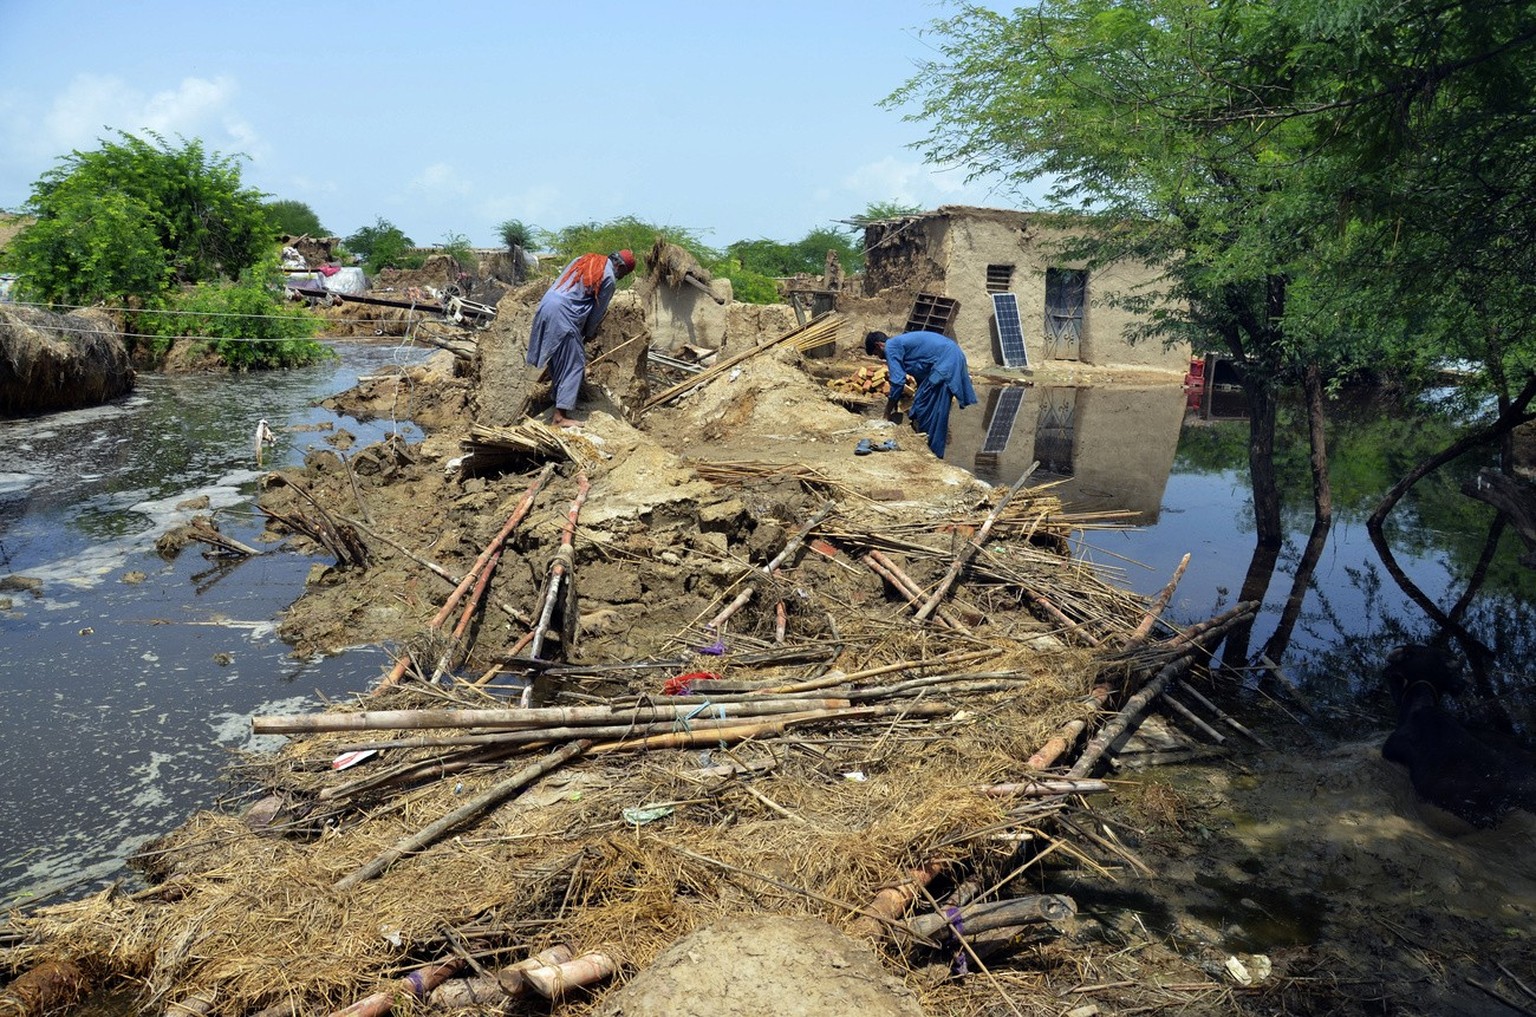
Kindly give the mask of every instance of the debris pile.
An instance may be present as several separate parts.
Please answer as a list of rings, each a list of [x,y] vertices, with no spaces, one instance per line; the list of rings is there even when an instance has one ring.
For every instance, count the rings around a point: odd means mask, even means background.
[[[393,645],[397,663],[365,699],[318,713],[253,717],[254,732],[292,736],[278,753],[244,759],[233,774],[246,796],[241,808],[201,813],[139,855],[146,890],[114,891],[13,916],[1,944],[11,971],[77,971],[7,1005],[32,1015],[107,982],[128,981],[142,1009],[208,1014],[385,1013],[394,1006],[499,1009],[529,992],[574,1010],[607,1007],[610,986],[638,978],[682,938],[754,919],[812,923],[760,944],[780,972],[833,950],[877,951],[931,1013],[969,1013],[997,1005],[998,986],[976,973],[1007,969],[1012,993],[1076,976],[1076,907],[1058,865],[1146,869],[1091,800],[1107,787],[1091,773],[1149,704],[1254,604],[1181,632],[1158,621],[1177,576],[1158,601],[1132,596],[1070,556],[1071,534],[1098,522],[1075,516],[1044,488],[992,489],[917,448],[856,459],[844,434],[867,429],[796,366],[803,329],[740,352],[648,400],[638,429],[609,408],[592,410],[580,433],[560,435],[531,418],[513,427],[444,427],[416,446],[394,440],[347,455],[326,450],[268,484],[262,503],[276,533],[325,560],[282,625],[302,654],[376,641]]]

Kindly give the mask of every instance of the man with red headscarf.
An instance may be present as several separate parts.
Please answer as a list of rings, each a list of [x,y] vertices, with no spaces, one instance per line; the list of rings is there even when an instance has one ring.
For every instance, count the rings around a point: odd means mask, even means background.
[[[533,320],[526,363],[537,368],[548,367],[555,407],[551,422],[560,427],[574,427],[578,422],[568,415],[575,408],[585,375],[586,357],[585,343],[594,336],[605,314],[618,281],[633,270],[635,261],[632,251],[625,249],[607,256],[591,253],[580,256],[567,265],[542,298]]]

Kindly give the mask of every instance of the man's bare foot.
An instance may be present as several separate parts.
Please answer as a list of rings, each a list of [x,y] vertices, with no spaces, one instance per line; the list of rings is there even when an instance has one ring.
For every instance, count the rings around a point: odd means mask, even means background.
[[[566,415],[558,410],[553,413],[551,422],[555,426],[563,428],[576,428],[580,426],[580,421]]]

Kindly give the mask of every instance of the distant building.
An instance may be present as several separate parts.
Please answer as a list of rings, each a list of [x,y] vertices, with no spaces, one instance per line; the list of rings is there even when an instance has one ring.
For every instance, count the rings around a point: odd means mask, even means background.
[[[1167,349],[1158,340],[1131,344],[1124,336],[1138,315],[1118,305],[1117,296],[1144,296],[1159,274],[1154,267],[1132,262],[1119,262],[1093,269],[1055,253],[1074,232],[1063,217],[1048,214],[963,206],[942,206],[936,210],[868,224],[865,231],[864,297],[895,293],[910,294],[912,311],[905,324],[943,332],[958,340],[974,370],[1004,365],[1018,356],[1005,358],[994,307],[993,294],[1013,293],[1022,330],[1022,345],[1031,368],[1050,361],[1151,368],[1181,373],[1188,368],[1190,351],[1186,344]]]

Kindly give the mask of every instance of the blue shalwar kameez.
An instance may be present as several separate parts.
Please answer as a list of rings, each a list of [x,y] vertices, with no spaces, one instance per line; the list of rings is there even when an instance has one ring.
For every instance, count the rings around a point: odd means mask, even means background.
[[[548,366],[555,408],[565,413],[575,409],[586,370],[586,341],[594,336],[606,312],[617,283],[614,267],[608,257],[598,254],[588,254],[574,260],[565,268],[540,301],[532,324],[527,359],[528,365],[540,368]],[[601,259],[602,267],[599,276],[596,263],[587,259]]]
[[[890,398],[899,397],[909,375],[917,381],[917,388],[909,413],[913,428],[926,435],[930,449],[942,459],[947,443],[947,431],[952,397],[962,409],[976,403],[978,399],[970,378],[965,355],[956,341],[942,334],[926,331],[916,331],[889,337],[885,343],[885,353],[890,383]]]

